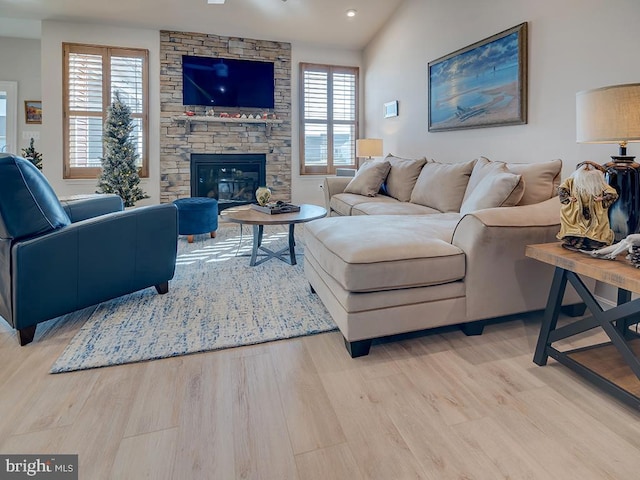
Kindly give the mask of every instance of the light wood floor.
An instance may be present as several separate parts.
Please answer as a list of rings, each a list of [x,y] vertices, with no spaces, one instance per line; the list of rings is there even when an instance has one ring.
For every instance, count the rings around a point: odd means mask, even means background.
[[[640,414],[609,397],[553,361],[541,368],[531,362],[541,314],[487,327],[483,336],[466,338],[459,330],[374,345],[368,357],[349,359],[338,332],[222,351],[51,376],[47,371],[90,312],[86,310],[63,322],[53,321],[41,328],[34,344],[19,348],[13,332],[2,322],[0,336],[0,453],[79,453],[80,479],[350,479],[563,479],[636,479],[640,473]]]

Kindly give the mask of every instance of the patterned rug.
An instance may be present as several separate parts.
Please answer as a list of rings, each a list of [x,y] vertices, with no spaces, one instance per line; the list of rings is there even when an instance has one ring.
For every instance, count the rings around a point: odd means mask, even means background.
[[[247,255],[251,249],[251,228],[244,227],[244,236],[239,226],[222,224],[215,239],[197,235],[194,244],[188,244],[185,238],[180,238],[175,276],[166,295],[158,295],[153,287],[100,304],[51,368],[51,374],[155,359],[253,344],[335,330],[335,324],[317,296],[311,293],[303,272],[303,258],[298,255],[298,264],[292,267],[276,258],[251,268]],[[262,244],[273,251],[287,245],[287,229],[266,227]],[[298,234],[303,229],[296,227],[296,253],[304,250]]]

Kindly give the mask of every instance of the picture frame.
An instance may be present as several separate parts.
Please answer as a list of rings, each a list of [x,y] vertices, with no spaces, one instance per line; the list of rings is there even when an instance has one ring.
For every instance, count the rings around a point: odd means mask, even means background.
[[[394,117],[398,116],[398,102],[399,101],[395,100],[393,101],[384,103],[383,114],[384,112],[384,118],[387,118]]]
[[[428,63],[428,131],[433,132],[512,125],[527,124],[528,71],[527,66],[528,39],[526,22],[520,24],[444,56]]]
[[[24,100],[25,110],[25,122],[28,124],[42,124],[42,102],[34,100]]]

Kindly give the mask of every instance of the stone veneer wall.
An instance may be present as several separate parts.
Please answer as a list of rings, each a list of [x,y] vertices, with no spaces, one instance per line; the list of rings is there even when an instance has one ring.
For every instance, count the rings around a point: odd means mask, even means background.
[[[272,191],[275,200],[291,201],[291,45],[287,43],[219,36],[215,35],[169,31],[160,31],[160,83],[161,105],[160,160],[160,201],[164,203],[190,196],[190,153],[266,153],[266,182]],[[192,110],[198,115],[205,115],[205,106],[186,106],[182,104],[182,55],[234,58],[274,62],[275,80],[275,109],[253,109],[215,108],[216,117],[223,111],[232,115],[236,113],[253,114],[267,112],[284,121],[279,124],[271,124],[271,135],[266,135],[266,125],[258,123],[191,123],[191,134],[186,133],[184,123],[177,123],[172,117],[183,115],[186,110]]]

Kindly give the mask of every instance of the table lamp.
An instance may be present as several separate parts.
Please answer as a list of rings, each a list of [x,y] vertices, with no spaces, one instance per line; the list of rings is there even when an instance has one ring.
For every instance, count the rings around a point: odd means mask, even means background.
[[[383,156],[383,139],[357,139],[356,142],[356,168],[358,169],[360,165],[358,158],[363,157],[367,157],[369,160],[373,157]]]
[[[577,143],[617,143],[619,147],[619,154],[611,157],[612,161],[604,164],[607,183],[615,188],[619,195],[618,199],[609,209],[610,226],[614,232],[616,242],[631,234],[638,233],[640,226],[640,165],[634,162],[635,157],[627,155],[627,142],[640,142],[640,84],[626,84],[605,87],[579,92],[576,95]]]

